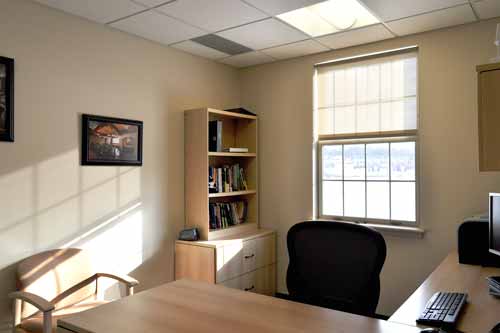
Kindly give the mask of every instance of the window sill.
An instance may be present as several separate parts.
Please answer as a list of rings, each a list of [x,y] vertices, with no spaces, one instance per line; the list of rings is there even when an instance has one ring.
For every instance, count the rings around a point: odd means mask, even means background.
[[[372,228],[383,233],[388,235],[399,236],[403,236],[419,238],[424,238],[425,230],[421,228],[404,226],[390,225],[373,224],[367,223],[359,223]]]

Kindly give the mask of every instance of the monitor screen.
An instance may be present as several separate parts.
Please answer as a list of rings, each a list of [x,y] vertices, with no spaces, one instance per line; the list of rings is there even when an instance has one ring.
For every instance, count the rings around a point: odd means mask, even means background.
[[[490,193],[489,198],[490,198],[489,207],[489,246],[490,252],[496,254],[500,256],[500,193]]]

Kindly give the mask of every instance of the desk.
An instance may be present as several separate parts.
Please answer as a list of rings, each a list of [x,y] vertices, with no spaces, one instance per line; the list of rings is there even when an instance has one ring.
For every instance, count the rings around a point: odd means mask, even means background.
[[[205,283],[179,280],[137,294],[66,318],[58,321],[58,333],[125,333],[154,332],[169,333],[173,332],[194,333],[212,332],[217,333],[269,333],[273,332],[294,333],[303,332],[326,333],[345,332],[362,333],[418,333],[420,329],[413,327],[293,302]]]
[[[428,300],[435,292],[442,291],[448,291],[465,292],[469,294],[468,304],[466,304],[457,324],[457,328],[462,331],[468,333],[483,333],[488,332],[494,325],[500,321],[500,300],[493,297],[488,294],[488,284],[485,277],[495,275],[500,276],[500,269],[470,265],[459,264],[457,252],[453,252],[447,256],[443,262],[438,266],[424,282],[388,320],[392,322],[410,325],[415,325],[415,320],[423,310]]]

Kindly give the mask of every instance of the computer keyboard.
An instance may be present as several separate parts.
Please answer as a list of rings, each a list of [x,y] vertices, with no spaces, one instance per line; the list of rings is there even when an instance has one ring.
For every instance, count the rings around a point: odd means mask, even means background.
[[[436,292],[429,300],[426,305],[425,309],[417,320],[416,323],[430,326],[443,327],[454,327],[458,319],[460,313],[467,300],[467,294],[463,293],[445,292]]]

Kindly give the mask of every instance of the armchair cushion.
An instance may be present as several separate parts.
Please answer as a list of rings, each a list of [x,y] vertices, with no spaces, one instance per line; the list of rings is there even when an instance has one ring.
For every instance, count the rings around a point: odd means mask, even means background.
[[[59,249],[47,251],[31,256],[23,260],[18,264],[16,277],[17,290],[33,293],[50,301],[63,292],[85,279],[94,274],[90,260],[83,250],[73,248]],[[61,308],[81,301],[96,293],[96,286],[95,282],[82,288],[67,298],[56,304],[56,308]],[[23,301],[22,312],[22,317],[25,318],[36,313],[37,309]]]

